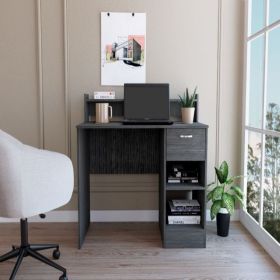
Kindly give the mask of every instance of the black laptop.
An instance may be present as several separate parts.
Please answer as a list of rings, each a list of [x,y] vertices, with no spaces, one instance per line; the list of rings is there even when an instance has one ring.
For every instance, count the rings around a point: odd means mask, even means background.
[[[139,84],[134,84],[130,83],[128,84],[124,84],[124,119],[123,124],[172,124],[173,122],[169,120],[170,114],[169,91],[169,84],[162,83],[160,84],[151,83]]]

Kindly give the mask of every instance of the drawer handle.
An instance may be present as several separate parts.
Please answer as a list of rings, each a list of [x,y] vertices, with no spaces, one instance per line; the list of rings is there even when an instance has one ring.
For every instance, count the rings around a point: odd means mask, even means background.
[[[180,138],[193,138],[193,135],[180,135]]]

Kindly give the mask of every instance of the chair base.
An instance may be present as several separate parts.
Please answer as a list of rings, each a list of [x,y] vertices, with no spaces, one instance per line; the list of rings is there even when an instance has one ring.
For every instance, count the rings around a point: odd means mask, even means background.
[[[34,245],[28,243],[28,223],[27,219],[21,219],[21,243],[20,247],[12,246],[12,250],[0,257],[0,262],[3,262],[13,258],[17,258],[17,260],[9,280],[14,280],[20,266],[24,257],[30,256],[50,266],[55,268],[63,273],[58,280],[68,280],[66,269],[47,258],[38,252],[39,251],[49,249],[54,249],[53,254],[53,259],[59,259],[60,255],[59,246],[56,244],[32,244]]]

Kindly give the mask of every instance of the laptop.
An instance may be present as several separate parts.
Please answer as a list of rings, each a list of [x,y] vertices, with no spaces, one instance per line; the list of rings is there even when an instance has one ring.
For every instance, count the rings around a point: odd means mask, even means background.
[[[124,119],[123,124],[172,124],[173,122],[169,120],[170,116],[169,89],[169,84],[164,83],[158,84],[153,83],[137,84],[128,83],[124,85]]]

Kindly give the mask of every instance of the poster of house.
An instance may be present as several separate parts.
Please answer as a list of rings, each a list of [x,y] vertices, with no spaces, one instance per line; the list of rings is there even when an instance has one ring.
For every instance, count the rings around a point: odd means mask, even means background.
[[[102,12],[101,15],[101,85],[122,85],[125,83],[146,83],[146,13],[114,13]]]

